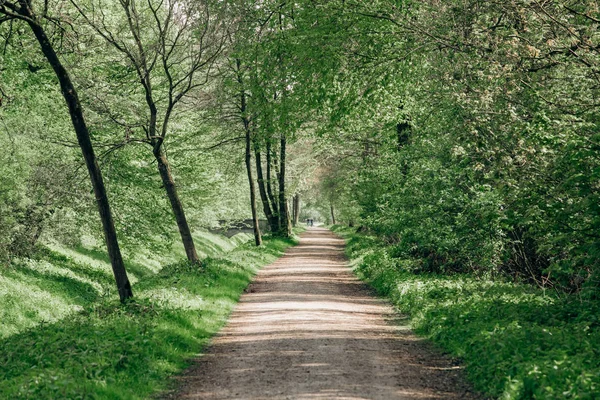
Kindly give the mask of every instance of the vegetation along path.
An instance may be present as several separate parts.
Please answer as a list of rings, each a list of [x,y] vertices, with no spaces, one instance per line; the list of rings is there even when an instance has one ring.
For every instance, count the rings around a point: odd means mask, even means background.
[[[215,339],[205,354],[182,376],[179,392],[170,394],[173,398],[208,399],[435,399],[467,399],[476,397],[462,380],[460,369],[414,336],[406,326],[398,326],[393,309],[383,301],[373,296],[368,288],[351,274],[343,254],[344,242],[326,229],[312,228],[303,234],[299,245],[291,249],[279,260],[263,269],[246,291],[227,325]]]

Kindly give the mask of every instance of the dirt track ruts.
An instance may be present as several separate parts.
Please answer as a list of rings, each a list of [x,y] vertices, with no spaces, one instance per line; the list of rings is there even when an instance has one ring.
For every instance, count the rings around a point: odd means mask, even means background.
[[[299,245],[288,250],[282,258],[261,270],[247,290],[224,328],[213,340],[210,346],[178,380],[180,388],[167,397],[182,399],[472,399],[477,398],[464,382],[460,368],[412,334],[408,328],[398,323],[398,316],[386,302],[375,297],[368,288],[352,275],[343,254],[344,242],[326,229],[312,228],[303,234]]]

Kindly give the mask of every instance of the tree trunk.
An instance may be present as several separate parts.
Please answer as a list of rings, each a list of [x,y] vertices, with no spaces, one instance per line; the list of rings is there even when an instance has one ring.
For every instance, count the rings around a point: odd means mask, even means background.
[[[286,228],[289,236],[291,236],[293,232],[292,225],[292,213],[290,212],[289,203],[287,200],[285,204],[286,208]]]
[[[241,117],[245,134],[245,162],[250,192],[250,200],[254,234],[256,247],[262,245],[262,240],[256,204],[256,196],[255,185],[252,170],[251,156],[252,150],[252,137],[250,125],[250,121],[247,114],[247,101],[246,92],[244,88],[244,82],[241,70],[241,60],[236,58],[237,76],[237,80],[240,87],[240,105]],[[257,171],[260,163],[257,157]]]
[[[261,201],[263,205],[263,209],[271,230],[271,232],[276,233],[278,229],[278,219],[274,214],[269,204],[269,200],[265,183],[262,167],[261,152],[257,149],[255,149],[255,156],[257,175],[257,179]]]
[[[294,195],[292,199],[292,226],[295,227],[296,227],[297,222],[296,220],[297,212],[297,208],[296,195]]]
[[[254,180],[252,175],[251,154],[251,138],[250,131],[247,126],[247,121],[243,121],[246,126],[246,148],[245,161],[250,190],[250,196],[251,208],[253,223],[253,227],[256,247],[262,245],[262,240],[259,223],[257,210],[256,203],[256,198]]]
[[[256,246],[260,246],[262,244],[262,240],[256,205],[256,199],[254,179],[252,173],[251,155],[252,143],[250,123],[246,115],[246,93],[242,90],[240,95],[242,120],[244,126],[246,147],[245,148],[245,162],[250,192],[250,197],[251,209],[253,224],[253,228]],[[242,82],[241,77],[238,74],[238,81],[241,86]],[[240,66],[240,61],[237,60],[238,71]]]
[[[158,165],[158,169],[175,217],[178,226],[182,241],[188,260],[193,263],[200,263],[195,247],[195,246],[182,204],[179,198],[174,180],[170,170],[169,162],[161,146],[156,149],[153,152]]]
[[[336,223],[335,215],[334,211],[334,207],[333,203],[330,203],[330,213],[331,211],[332,224],[335,225]]]
[[[279,180],[279,208],[280,232],[282,236],[287,237],[291,236],[291,224],[289,218],[289,213],[286,196],[285,185],[286,163],[286,138],[283,134],[280,141],[279,172],[278,176]]]
[[[300,195],[296,194],[293,199],[293,226],[296,227],[299,221],[300,209]]]
[[[267,179],[266,183],[268,196],[271,203],[273,214],[277,221],[276,230],[272,233],[277,233],[280,228],[279,220],[280,222],[278,203],[274,194],[273,188],[272,169],[272,162],[273,164],[272,155],[272,150],[270,140],[267,140],[267,150],[266,148],[267,155],[266,157]]]
[[[53,47],[41,26],[36,23],[37,19],[29,8],[23,8],[31,19],[28,23],[41,47],[42,51],[53,69],[60,83],[63,96],[67,104],[72,122],[88,171],[93,188],[102,224],[108,253],[121,302],[125,301],[133,296],[132,291],[120,250],[111,210],[101,172],[95,155],[87,126],[83,114],[80,102],[77,93],[67,72],[60,61]]]

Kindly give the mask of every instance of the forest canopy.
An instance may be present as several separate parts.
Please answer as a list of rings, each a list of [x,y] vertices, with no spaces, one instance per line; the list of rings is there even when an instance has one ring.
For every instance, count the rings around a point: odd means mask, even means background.
[[[81,0],[60,1],[0,1],[1,69],[1,132],[6,149],[0,156],[0,219],[6,233],[0,240],[2,262],[30,254],[40,240],[78,241],[86,235],[128,250],[149,240],[168,247],[178,230],[190,261],[198,261],[190,231],[226,220],[265,219],[270,232],[289,235],[290,224],[313,215],[327,222],[342,222],[372,230],[396,246],[399,256],[418,259],[414,270],[507,275],[571,292],[598,285],[598,104],[599,23],[597,1],[452,1],[298,2]],[[102,231],[93,197],[114,221],[115,228]],[[91,195],[81,151],[96,190],[100,177],[108,195]]]

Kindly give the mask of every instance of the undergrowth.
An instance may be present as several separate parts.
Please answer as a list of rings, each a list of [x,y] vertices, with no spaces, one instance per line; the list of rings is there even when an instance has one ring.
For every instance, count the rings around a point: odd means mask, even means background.
[[[54,323],[40,322],[34,326],[16,333],[12,332],[0,340],[0,397],[9,399],[142,399],[168,388],[167,377],[182,370],[224,323],[240,295],[258,269],[278,258],[294,241],[270,238],[258,249],[248,242],[227,253],[204,260],[200,268],[184,262],[168,265],[158,273],[141,277],[134,286],[135,298],[124,305],[119,304],[115,296],[104,297],[92,286],[105,279],[103,274],[87,278],[75,273],[68,274],[70,259],[63,260],[66,265],[55,281],[37,277],[40,288],[46,285],[59,285],[64,296],[60,303],[63,308],[77,311]]]
[[[495,398],[510,399],[600,399],[600,303],[577,296],[546,291],[526,284],[479,278],[468,275],[415,274],[413,266],[420,260],[394,258],[391,249],[380,243],[376,237],[358,234],[348,228],[334,227],[348,242],[347,253],[354,264],[356,273],[383,295],[389,297],[400,311],[407,314],[416,333],[428,338],[453,356],[462,359],[469,378],[476,389]]]

